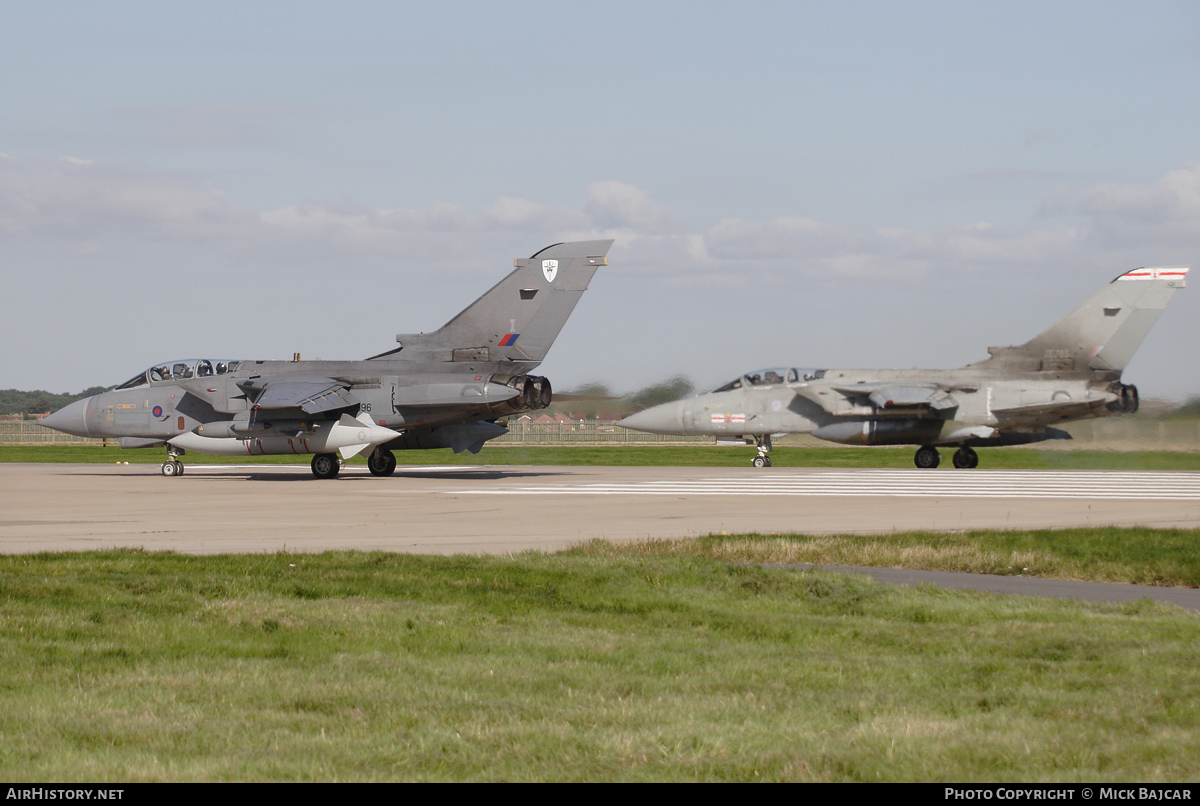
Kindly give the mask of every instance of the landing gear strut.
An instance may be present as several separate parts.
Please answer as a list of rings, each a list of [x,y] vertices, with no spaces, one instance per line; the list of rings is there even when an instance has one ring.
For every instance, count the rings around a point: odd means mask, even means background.
[[[168,445],[168,460],[161,465],[161,474],[168,477],[181,476],[184,472],[184,466],[182,462],[178,461],[177,457],[185,452],[181,449],[178,449]]]
[[[754,467],[772,467],[772,459],[767,455],[772,449],[771,436],[767,434],[765,435],[758,435],[754,437],[758,453],[752,462]]]
[[[917,450],[914,459],[915,467],[922,469],[932,469],[937,468],[940,463],[940,455],[936,448],[930,445],[924,445]]]
[[[317,478],[324,479],[333,479],[337,477],[340,469],[340,464],[337,455],[332,453],[315,454],[310,465],[313,473]]]
[[[978,465],[978,454],[970,447],[963,445],[953,454],[953,464],[955,468],[962,469],[976,468]]]
[[[372,475],[385,477],[392,475],[396,467],[397,463],[395,456],[392,452],[381,447],[376,447],[368,459],[368,467]]]

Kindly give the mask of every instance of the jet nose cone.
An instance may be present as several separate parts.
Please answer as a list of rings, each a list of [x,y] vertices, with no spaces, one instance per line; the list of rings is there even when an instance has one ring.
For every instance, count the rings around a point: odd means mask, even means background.
[[[85,419],[89,398],[77,401],[42,419],[39,424],[52,429],[77,436],[89,436],[86,427]]]
[[[684,433],[682,413],[683,414],[684,401],[656,406],[631,415],[619,421],[618,425],[632,429],[652,433]]]

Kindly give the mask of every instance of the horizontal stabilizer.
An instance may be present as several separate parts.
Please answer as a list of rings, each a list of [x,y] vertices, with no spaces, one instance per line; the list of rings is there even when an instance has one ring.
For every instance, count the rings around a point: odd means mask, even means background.
[[[452,424],[430,429],[414,429],[405,431],[397,440],[387,445],[388,449],[397,450],[451,448],[456,454],[465,450],[477,454],[487,440],[494,439],[507,433],[507,428],[488,422],[480,421],[474,423]]]
[[[993,409],[992,413],[1002,427],[1025,426],[1036,426],[1051,420],[1062,422],[1087,418],[1097,411],[1107,406],[1109,398],[1089,398],[1084,400],[1055,402],[1039,405],[1028,405],[1005,409]]]

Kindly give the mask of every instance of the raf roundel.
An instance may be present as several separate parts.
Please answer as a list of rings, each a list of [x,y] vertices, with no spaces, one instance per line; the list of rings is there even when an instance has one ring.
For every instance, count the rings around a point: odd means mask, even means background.
[[[163,410],[161,406],[156,405],[152,410],[153,415],[158,418],[163,416]]]

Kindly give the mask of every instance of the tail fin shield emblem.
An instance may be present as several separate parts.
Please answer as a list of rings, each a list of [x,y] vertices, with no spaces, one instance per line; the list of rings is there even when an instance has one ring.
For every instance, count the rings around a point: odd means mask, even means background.
[[[558,261],[553,259],[542,260],[542,270],[547,282],[553,282],[558,270]]]

